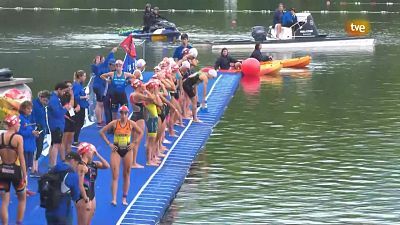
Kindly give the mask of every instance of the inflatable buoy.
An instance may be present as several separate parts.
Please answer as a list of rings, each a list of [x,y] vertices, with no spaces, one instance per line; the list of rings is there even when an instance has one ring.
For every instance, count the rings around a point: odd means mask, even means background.
[[[257,59],[253,58],[248,58],[242,62],[241,68],[242,72],[245,76],[259,76],[260,68],[260,63]]]

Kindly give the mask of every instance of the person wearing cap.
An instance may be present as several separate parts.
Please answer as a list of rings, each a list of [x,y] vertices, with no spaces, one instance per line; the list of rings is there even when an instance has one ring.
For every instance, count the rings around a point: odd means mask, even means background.
[[[228,54],[228,49],[226,48],[222,48],[220,57],[219,57],[215,63],[214,68],[216,70],[222,69],[225,70],[229,70],[231,67],[235,69],[240,69],[241,64],[240,63],[239,61],[232,57]]]
[[[138,126],[141,130],[145,131],[145,105],[154,102],[154,97],[152,97],[146,89],[145,85],[140,79],[136,79],[132,81],[132,87],[134,88],[134,92],[131,93],[129,100],[132,106],[133,111],[130,120],[135,121]],[[140,135],[136,135],[136,143],[133,153],[132,168],[143,168],[143,166],[137,163],[136,159],[140,143],[143,137],[143,133]]]
[[[128,119],[129,108],[124,105],[119,108],[120,118],[112,121],[100,130],[100,134],[103,139],[110,148],[111,152],[110,162],[112,171],[112,182],[111,186],[112,192],[112,199],[111,203],[114,207],[118,204],[116,199],[118,186],[118,182],[121,160],[123,160],[123,191],[122,204],[127,206],[127,199],[130,183],[130,175],[133,157],[132,154],[136,144],[136,139],[131,140],[134,135],[140,136],[143,132],[134,121]],[[112,143],[106,136],[104,132],[111,129],[114,130],[114,139]]]
[[[95,146],[87,142],[83,142],[78,145],[77,150],[78,154],[81,156],[82,162],[78,166],[79,185],[82,198],[77,202],[77,206],[78,224],[82,224],[86,225],[90,224],[94,214],[96,208],[95,187],[95,183],[98,173],[98,169],[106,169],[111,168],[109,164],[100,154],[97,150]],[[101,161],[93,161],[95,156]]]
[[[96,101],[95,112],[97,122],[100,127],[105,125],[104,123],[105,121],[103,117],[104,113],[104,107],[103,103],[106,92],[107,87],[106,81],[100,78],[100,75],[107,72],[112,71],[113,67],[115,71],[115,57],[114,55],[117,50],[117,47],[114,47],[105,59],[101,56],[96,56],[91,67],[93,79],[91,86],[96,97]]]
[[[260,62],[270,61],[272,60],[272,56],[267,56],[262,54],[261,50],[262,48],[262,44],[260,43],[256,43],[255,46],[255,48],[250,56],[250,58],[254,58],[258,60]]]
[[[291,10],[285,12],[282,17],[282,26],[290,28],[297,23],[297,17],[295,13],[295,9],[293,8],[289,9]]]
[[[73,107],[69,104],[62,104],[61,99],[71,90],[65,82],[61,82],[55,85],[54,91],[51,95],[49,100],[48,109],[48,123],[51,135],[51,144],[49,152],[49,164],[51,168],[56,164],[58,153],[59,151],[63,151],[61,147],[65,125],[65,113]],[[61,156],[64,157],[64,155]]]
[[[38,97],[33,100],[32,103],[33,103],[32,114],[33,118],[36,123],[37,130],[39,131],[39,135],[36,140],[36,150],[34,158],[31,176],[35,177],[39,177],[40,173],[39,172],[38,160],[42,154],[45,135],[49,134],[49,131],[46,119],[46,109],[50,96],[50,92],[46,90],[45,90],[38,92]]]
[[[136,70],[139,70],[142,74],[145,70],[146,62],[144,59],[139,59],[138,61],[137,59],[136,66]],[[144,81],[143,80],[143,76],[141,76],[140,80]]]
[[[73,225],[73,212],[71,201],[75,202],[76,205],[81,199],[81,194],[79,186],[79,178],[76,172],[80,163],[82,162],[81,157],[78,153],[74,152],[69,152],[65,157],[65,161],[60,162],[55,165],[55,167],[50,170],[49,173],[54,173],[62,175],[64,177],[60,187],[62,193],[64,193],[61,197],[58,207],[51,209],[46,208],[45,213],[46,219],[48,225]]]
[[[26,193],[25,189],[27,184],[27,170],[25,162],[23,146],[23,137],[17,133],[20,128],[20,121],[17,115],[9,115],[5,117],[4,122],[7,127],[6,131],[1,134],[0,141],[0,167],[8,168],[9,173],[4,173],[2,169],[0,171],[0,175],[1,209],[1,220],[2,224],[9,224],[8,209],[10,201],[10,189],[12,184],[15,190],[18,199],[17,216],[16,224],[22,224],[26,203]]]
[[[151,166],[159,166],[158,157],[158,149],[156,140],[158,128],[158,112],[157,107],[162,107],[163,104],[156,90],[156,86],[159,84],[156,79],[151,79],[146,85],[147,92],[146,95],[152,99],[152,102],[144,104],[146,110],[145,113],[145,122],[147,130],[147,137],[146,152],[147,160],[146,165]]]
[[[148,2],[145,6],[143,18],[143,28],[142,32],[144,33],[148,33],[152,22],[152,10],[150,2],[149,4]]]
[[[126,94],[125,89],[127,85],[127,79],[134,77],[134,75],[127,72],[123,72],[122,70],[123,62],[122,60],[117,60],[116,63],[116,71],[112,72],[105,73],[100,76],[102,79],[107,80],[110,82],[109,89],[110,87],[111,105],[112,111],[113,113],[112,118],[116,120],[117,116],[118,108],[123,105],[127,105],[128,103]]]
[[[212,69],[203,69],[196,73],[189,76],[183,83],[183,89],[188,97],[191,101],[192,105],[192,111],[193,121],[196,122],[200,122],[200,121],[197,116],[197,102],[198,98],[197,93],[197,86],[201,83],[203,83],[203,96],[201,105],[204,109],[205,108],[207,92],[207,88],[208,80],[212,79],[217,77],[217,73],[216,70]]]
[[[181,45],[176,48],[174,52],[173,57],[176,61],[181,60],[183,57],[183,50],[186,48],[191,49],[192,47],[189,43],[189,39],[188,34],[184,33],[182,33],[180,39],[181,37]]]

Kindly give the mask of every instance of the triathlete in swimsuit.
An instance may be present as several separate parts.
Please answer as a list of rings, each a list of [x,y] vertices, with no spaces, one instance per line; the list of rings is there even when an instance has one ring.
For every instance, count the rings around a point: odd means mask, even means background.
[[[120,119],[114,120],[112,121],[100,130],[100,134],[104,141],[110,146],[111,150],[111,156],[112,182],[112,204],[115,205],[117,204],[116,197],[118,184],[119,170],[121,160],[123,160],[123,193],[122,204],[127,205],[127,201],[126,200],[128,193],[130,182],[130,174],[132,163],[132,154],[136,144],[136,140],[131,141],[131,136],[136,134],[137,135],[142,135],[142,130],[138,127],[134,121],[128,119],[129,110],[127,106],[121,106],[119,110],[120,114]],[[112,142],[106,137],[105,132],[110,129],[114,129],[114,141]]]
[[[81,193],[81,200],[77,201],[77,206],[78,224],[90,224],[94,214],[96,208],[95,187],[95,183],[98,173],[98,169],[106,169],[110,168],[109,163],[98,153],[94,145],[84,142],[78,146],[77,152],[81,155],[82,163],[78,166],[79,182]],[[101,161],[93,161],[94,156],[97,156]]]
[[[149,92],[145,89],[145,85],[139,79],[135,79],[137,80],[132,81],[132,87],[133,87],[135,91],[131,94],[129,99],[133,109],[132,115],[130,119],[136,122],[136,123],[144,132],[145,126],[145,104],[148,104],[154,102],[152,98],[148,96]],[[137,144],[134,149],[133,153],[133,157],[132,168],[143,168],[143,166],[137,163],[136,160],[138,151],[143,135],[139,135],[141,136],[137,136],[133,137],[136,139]]]
[[[203,71],[198,72],[188,77],[183,83],[183,89],[188,97],[190,98],[192,105],[192,111],[193,121],[195,122],[199,122],[199,120],[197,117],[197,98],[198,100],[197,91],[197,86],[201,83],[203,83],[203,90],[202,107],[204,107],[207,94],[207,89],[208,79],[211,79],[216,77],[217,76],[217,72],[213,69],[209,69],[207,72]]]
[[[0,153],[1,160],[0,169],[0,190],[2,203],[1,218],[2,224],[9,224],[8,218],[8,208],[10,201],[10,188],[12,183],[17,195],[18,201],[17,219],[16,224],[22,224],[26,203],[26,194],[25,190],[27,179],[26,165],[23,153],[23,141],[22,136],[16,134],[20,128],[20,124],[18,116],[14,115],[12,116],[7,116],[4,121],[7,125],[7,130],[1,134]]]

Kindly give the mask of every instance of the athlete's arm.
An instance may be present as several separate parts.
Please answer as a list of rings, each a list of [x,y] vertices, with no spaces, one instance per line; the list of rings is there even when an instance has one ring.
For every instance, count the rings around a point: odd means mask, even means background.
[[[100,76],[101,79],[106,80],[114,74],[111,72],[107,72],[109,73],[105,73],[101,75]]]
[[[84,198],[85,202],[88,202],[89,199],[86,193],[84,186],[84,177],[87,172],[87,167],[85,165],[82,164],[78,165],[78,169],[79,185],[79,189],[83,200]]]
[[[94,154],[101,160],[99,161],[94,161],[94,164],[95,162],[97,168],[102,169],[106,169],[110,168],[110,165],[107,160],[106,160],[99,154],[97,150],[95,152],[94,150]]]
[[[105,126],[99,131],[100,135],[104,141],[105,141],[107,145],[109,145],[112,150],[115,151],[117,150],[117,148],[114,144],[109,141],[105,134],[105,131],[108,131],[110,129],[114,129],[115,127],[115,123],[116,125],[117,120],[114,120],[112,121],[108,124]]]
[[[202,103],[205,104],[207,93],[207,89],[208,79],[205,75],[202,80],[203,80],[203,94]]]
[[[14,138],[14,139],[17,143],[17,152],[18,158],[20,162],[21,166],[22,174],[23,179],[27,181],[27,172],[24,155],[23,152],[24,152],[23,145],[23,139],[21,135],[17,134],[16,134]]]

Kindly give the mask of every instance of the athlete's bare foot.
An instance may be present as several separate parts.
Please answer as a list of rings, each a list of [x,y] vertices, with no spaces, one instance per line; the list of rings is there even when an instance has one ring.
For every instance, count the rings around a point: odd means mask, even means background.
[[[160,152],[158,155],[158,157],[164,158],[166,155]]]
[[[198,119],[193,119],[193,122],[200,123],[202,123],[202,121]]]
[[[144,166],[137,163],[133,163],[131,167],[132,168],[144,168]]]
[[[117,204],[117,202],[115,201],[111,201],[111,205],[114,206],[118,205]]]
[[[123,197],[122,199],[122,203],[125,207],[126,206],[128,205],[127,201],[125,197]]]
[[[152,162],[147,162],[146,165],[149,166],[158,166],[160,165],[156,162],[154,162],[150,161]]]

